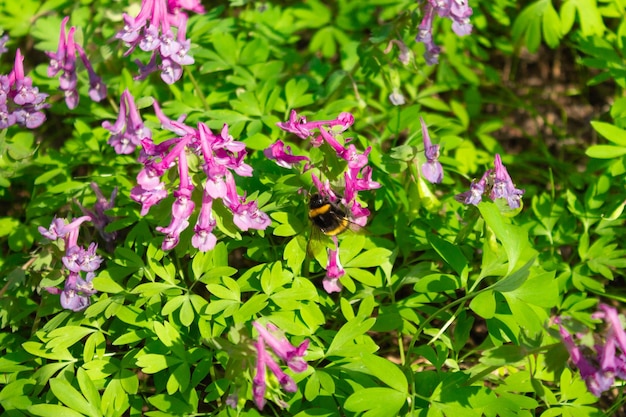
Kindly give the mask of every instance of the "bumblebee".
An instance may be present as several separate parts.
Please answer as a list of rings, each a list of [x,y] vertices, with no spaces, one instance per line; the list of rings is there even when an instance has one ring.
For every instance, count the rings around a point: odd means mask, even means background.
[[[340,206],[319,194],[314,194],[310,197],[309,206],[309,218],[314,225],[318,228],[327,236],[337,236],[349,228],[351,223],[345,212]]]

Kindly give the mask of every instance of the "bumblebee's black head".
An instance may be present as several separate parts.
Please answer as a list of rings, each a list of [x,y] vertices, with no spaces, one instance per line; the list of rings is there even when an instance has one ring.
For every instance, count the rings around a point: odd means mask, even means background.
[[[323,197],[319,194],[314,194],[310,196],[309,207],[312,209],[316,209],[321,207],[328,203],[328,199]]]

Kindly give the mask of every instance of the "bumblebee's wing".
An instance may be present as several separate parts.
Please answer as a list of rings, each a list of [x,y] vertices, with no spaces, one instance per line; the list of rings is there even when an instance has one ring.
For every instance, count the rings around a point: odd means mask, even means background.
[[[318,260],[322,257],[326,257],[327,248],[334,249],[335,247],[334,243],[331,238],[325,235],[319,228],[312,224],[311,230],[310,237],[308,241],[307,248],[307,254],[310,258],[314,258]]]

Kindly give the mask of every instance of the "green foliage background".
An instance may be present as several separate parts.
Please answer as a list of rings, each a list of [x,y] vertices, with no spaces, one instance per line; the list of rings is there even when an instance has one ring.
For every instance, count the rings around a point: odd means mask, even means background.
[[[626,146],[625,1],[472,1],[474,33],[459,39],[444,19],[435,20],[435,38],[444,47],[438,66],[425,66],[423,45],[413,42],[422,15],[416,2],[391,0],[276,2],[231,1],[206,4],[207,14],[190,16],[188,32],[195,61],[178,83],[167,87],[156,74],[143,81],[133,81],[141,50],[123,58],[124,47],[112,38],[122,26],[122,11],[135,15],[139,5],[116,1],[25,1],[0,3],[0,26],[11,36],[10,51],[2,56],[1,73],[9,73],[16,46],[21,48],[35,85],[52,94],[47,123],[34,131],[11,129],[0,132],[0,406],[6,416],[261,415],[251,403],[251,322],[261,317],[280,327],[294,345],[310,338],[307,372],[294,375],[299,389],[293,396],[274,391],[263,415],[343,416],[602,416],[624,411],[621,386],[599,399],[588,393],[576,369],[568,367],[566,352],[551,321],[555,314],[574,318],[585,328],[595,328],[591,315],[599,299],[619,305],[624,301],[624,182]],[[191,229],[172,252],[164,253],[156,226],[169,223],[171,196],[143,217],[129,195],[140,167],[133,155],[115,155],[101,121],[116,119],[119,95],[129,88],[157,139],[167,139],[150,107],[155,99],[173,120],[186,113],[189,126],[203,121],[214,131],[227,122],[232,135],[246,144],[255,176],[236,180],[274,220],[269,229],[256,233],[239,233],[225,210],[217,211],[219,244],[206,255],[190,247]],[[320,162],[325,155],[281,131],[275,123],[286,120],[294,108],[312,120],[330,119],[347,110],[357,122],[347,134],[361,150],[371,145],[370,163],[382,188],[363,197],[373,212],[365,234],[347,234],[341,241],[341,261],[346,270],[341,295],[327,295],[320,286],[324,264],[305,256],[309,230],[306,201],[296,193],[311,180],[283,170],[261,152],[279,137],[287,141],[295,151]],[[100,248],[106,260],[93,283],[99,292],[85,313],[66,312],[44,288],[62,283],[60,249],[44,243],[36,227],[49,225],[53,217],[79,216],[75,200],[90,208],[96,199],[88,185],[95,180],[108,196],[116,186],[119,190],[110,230],[121,236],[114,249]],[[80,105],[70,112],[57,91],[59,81],[47,78],[45,51],[56,50],[60,21],[66,14],[109,89],[108,103],[90,102],[84,77]],[[467,207],[453,199],[493,164],[493,154],[499,153],[518,187],[525,189],[523,210],[516,214],[491,201]],[[420,116],[425,118],[435,142],[443,144],[444,183],[434,187],[419,178],[418,167],[423,161]],[[398,50],[383,52],[391,38],[405,41],[415,57],[406,67],[397,60]],[[396,88],[406,97],[406,104],[394,107],[387,98]],[[226,396],[236,392],[240,400],[236,411],[225,405]],[[592,109],[582,117],[575,116],[576,104]],[[97,238],[82,229],[86,243]]]

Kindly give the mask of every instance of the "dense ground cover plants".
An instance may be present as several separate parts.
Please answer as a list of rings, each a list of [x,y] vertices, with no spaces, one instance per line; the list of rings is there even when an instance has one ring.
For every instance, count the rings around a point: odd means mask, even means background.
[[[626,125],[626,4],[625,0],[549,1],[420,1],[390,0],[277,2],[167,0],[103,1],[26,0],[0,3],[0,357],[0,411],[6,416],[188,416],[192,415],[363,416],[593,416],[625,415],[626,343],[624,316]]]

